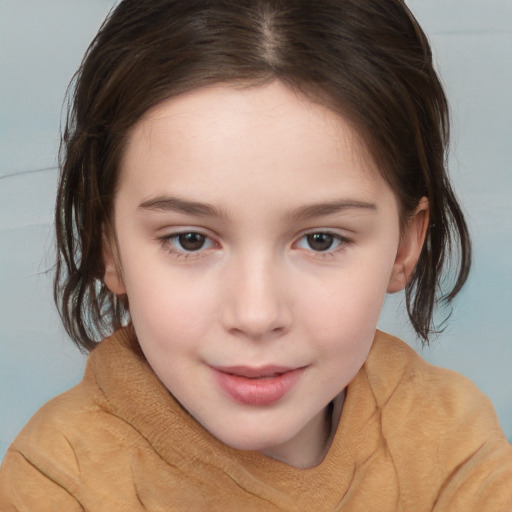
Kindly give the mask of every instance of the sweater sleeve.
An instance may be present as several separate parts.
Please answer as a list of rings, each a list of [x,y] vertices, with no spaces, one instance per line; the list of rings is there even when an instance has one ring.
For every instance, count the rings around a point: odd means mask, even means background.
[[[17,450],[12,447],[7,452],[0,470],[0,511],[5,512],[41,512],[60,511],[73,512],[84,511],[84,509],[72,495],[60,485],[45,475]]]
[[[504,438],[491,437],[455,469],[443,487],[436,502],[433,512],[480,512],[484,511],[503,512],[512,512],[512,447]]]
[[[397,474],[403,510],[438,512],[512,512],[512,448],[500,427],[497,415],[490,401],[470,380],[455,372],[432,366],[417,356],[411,349],[394,338],[385,335],[380,337],[381,342],[373,352],[373,358],[366,365],[373,394],[380,409],[380,421],[384,445],[391,457]]]

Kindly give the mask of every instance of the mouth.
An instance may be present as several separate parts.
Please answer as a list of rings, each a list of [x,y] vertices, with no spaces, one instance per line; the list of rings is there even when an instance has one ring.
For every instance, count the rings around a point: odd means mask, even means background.
[[[222,392],[233,400],[244,405],[259,406],[269,405],[282,399],[299,381],[306,367],[292,368],[277,366],[254,367],[240,366],[232,366],[230,367],[212,367],[215,379]]]
[[[245,366],[232,366],[230,367],[215,367],[216,370],[227,374],[251,379],[261,379],[272,378],[294,370],[296,368],[292,368],[280,366],[249,367]]]

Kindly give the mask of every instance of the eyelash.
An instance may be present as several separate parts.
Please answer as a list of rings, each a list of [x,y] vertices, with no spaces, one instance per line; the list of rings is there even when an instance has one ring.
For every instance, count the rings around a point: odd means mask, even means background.
[[[304,249],[313,253],[315,257],[325,258],[334,256],[338,253],[345,251],[352,241],[346,237],[328,230],[315,230],[303,234],[298,240],[295,244],[298,244],[301,240],[306,239],[311,236],[317,235],[321,235],[331,237],[333,242],[337,242],[336,247],[332,248],[328,248],[325,250],[315,250],[310,247],[309,249]]]
[[[211,237],[198,231],[191,230],[173,233],[158,238],[163,249],[179,258],[202,257],[205,250],[215,246],[219,246]],[[315,235],[322,235],[332,238],[332,242],[337,242],[336,248],[332,249],[329,247],[325,250],[314,250],[311,246],[303,249],[321,258],[332,257],[336,254],[345,250],[353,242],[345,237],[327,230],[318,230],[305,233],[300,236],[294,244],[295,246],[302,240]],[[173,242],[181,243],[178,238],[186,235],[197,235],[204,238],[204,243],[196,250],[192,250],[180,249],[175,246]],[[204,248],[205,243],[210,245]]]
[[[203,256],[204,249],[204,244],[196,250],[188,250],[184,249],[182,250],[176,247],[173,243],[175,241],[179,242],[179,237],[187,235],[198,235],[204,238],[205,243],[209,243],[212,246],[216,245],[212,238],[205,234],[198,231],[189,230],[189,231],[176,232],[159,238],[162,248],[166,250],[170,254],[172,254],[179,258],[187,258]]]

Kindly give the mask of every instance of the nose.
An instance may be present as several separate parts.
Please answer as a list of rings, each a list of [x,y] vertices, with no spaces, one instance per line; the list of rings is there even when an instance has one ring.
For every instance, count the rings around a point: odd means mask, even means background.
[[[226,297],[223,315],[224,326],[231,334],[256,340],[260,340],[281,335],[288,331],[291,325],[292,317],[291,305],[287,297],[286,275],[283,268],[270,258],[259,257],[253,256],[234,263],[226,280]]]

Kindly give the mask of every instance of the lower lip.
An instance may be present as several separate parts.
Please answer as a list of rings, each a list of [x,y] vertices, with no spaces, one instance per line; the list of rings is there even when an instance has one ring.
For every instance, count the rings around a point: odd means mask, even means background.
[[[214,369],[214,373],[217,381],[223,391],[230,397],[237,402],[245,405],[260,406],[270,405],[284,397],[295,385],[304,371],[304,368],[299,368],[281,374],[274,377],[264,378],[249,378],[222,372]]]

